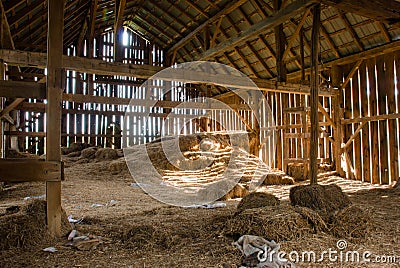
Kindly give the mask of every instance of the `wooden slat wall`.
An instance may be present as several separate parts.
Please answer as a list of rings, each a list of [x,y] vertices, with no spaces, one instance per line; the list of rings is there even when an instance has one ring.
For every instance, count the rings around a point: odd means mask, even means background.
[[[376,58],[370,59],[362,63],[351,79],[351,87],[347,86],[344,90],[345,119],[356,118],[397,113],[399,113],[399,89],[400,69],[399,71],[400,58],[398,53],[393,53],[380,56]],[[354,169],[355,179],[362,181],[383,184],[389,184],[399,179],[399,119],[383,120],[368,122],[354,140],[348,150],[350,158],[350,164]],[[345,143],[360,124],[345,124]],[[351,65],[345,68],[345,74],[351,69]],[[348,171],[348,177],[351,177]]]

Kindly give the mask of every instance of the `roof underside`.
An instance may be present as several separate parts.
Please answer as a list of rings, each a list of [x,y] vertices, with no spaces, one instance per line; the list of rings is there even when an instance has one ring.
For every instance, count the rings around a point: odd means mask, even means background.
[[[227,0],[126,0],[123,16],[124,25],[164,49],[176,63],[202,59],[206,51],[214,46],[225,42],[274,14],[272,0],[231,1]],[[398,1],[363,0],[357,1],[361,5],[368,3],[385,3],[389,11],[384,12],[385,7],[381,7],[381,12],[370,14],[366,11],[369,7],[354,8],[350,0],[323,0],[321,17],[322,23],[320,46],[320,59],[322,63],[358,53],[370,48],[393,42],[399,39],[400,35],[399,19],[400,15],[396,13]],[[220,51],[208,59],[223,63],[238,69],[251,77],[271,79],[276,77],[276,48],[274,31],[272,27],[259,34],[252,36],[232,47]],[[1,0],[6,13],[15,49],[46,52],[47,28],[47,0]],[[65,11],[64,46],[76,45],[80,37],[87,36],[91,10],[95,6],[95,35],[114,28],[116,0],[97,0],[97,7],[94,0],[66,0]],[[285,22],[283,28],[287,42],[292,44],[285,58],[288,74],[297,71],[301,68],[300,57],[300,34],[304,44],[305,66],[310,66],[312,15],[301,12]],[[286,6],[297,1],[288,0]],[[351,7],[356,13],[348,12]],[[299,34],[299,24],[303,26]]]

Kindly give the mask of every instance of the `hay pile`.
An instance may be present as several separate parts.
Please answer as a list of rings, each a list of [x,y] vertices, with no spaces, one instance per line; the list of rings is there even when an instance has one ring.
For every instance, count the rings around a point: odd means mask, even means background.
[[[41,245],[52,241],[53,239],[48,232],[46,224],[46,201],[42,200],[34,200],[21,207],[12,211],[15,213],[7,213],[6,215],[0,216],[0,250],[4,250],[23,247]],[[67,235],[71,230],[71,226],[67,218],[65,211],[63,209],[62,214],[62,235]]]
[[[329,221],[329,218],[336,212],[352,204],[349,198],[342,190],[339,186],[332,184],[330,185],[301,185],[290,188],[290,199],[292,206],[308,207],[318,212],[325,221]]]
[[[313,228],[304,217],[295,211],[295,209],[289,206],[270,206],[266,207],[252,209],[248,209],[228,219],[223,226],[223,233],[228,236],[235,238],[237,238],[243,235],[253,235],[260,236],[269,240],[273,240],[279,242],[300,238],[309,233],[313,233]]]
[[[358,239],[366,237],[371,230],[372,225],[371,218],[370,214],[359,207],[354,205],[351,205],[339,211],[333,218],[331,225],[331,234],[338,238],[353,238]]]
[[[151,250],[158,249],[167,250],[176,244],[176,237],[172,236],[170,232],[165,229],[161,230],[157,229],[152,225],[145,224],[143,225],[134,225],[128,229],[123,233],[121,237],[121,241],[124,245],[124,247],[132,249],[141,251],[146,250]]]
[[[237,208],[238,211],[243,211],[243,210],[256,208],[268,206],[276,206],[280,204],[280,200],[272,194],[259,192],[253,192],[243,198],[238,205]]]
[[[289,163],[287,169],[287,174],[292,177],[293,177],[296,182],[297,180],[297,182],[306,180],[307,178],[304,177],[304,164],[296,163]]]

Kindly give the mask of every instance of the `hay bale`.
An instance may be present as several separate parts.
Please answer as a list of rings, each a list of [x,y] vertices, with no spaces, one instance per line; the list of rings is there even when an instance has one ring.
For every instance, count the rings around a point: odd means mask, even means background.
[[[345,194],[339,186],[332,184],[328,185],[301,185],[290,188],[290,196],[291,204],[294,206],[308,207],[316,211],[326,220],[337,211],[346,207],[351,204],[349,197]]]
[[[199,137],[198,137],[194,135],[187,135],[183,136],[179,136],[179,147],[182,152],[186,151],[190,151],[195,147],[199,145],[200,141]]]
[[[296,182],[308,180],[307,179],[305,176],[304,178],[304,164],[300,163],[289,163],[287,169],[287,174],[292,177],[293,177]]]
[[[120,158],[116,160],[111,161],[108,167],[111,173],[115,175],[120,173],[124,171],[128,171],[128,167],[124,158]]]
[[[256,208],[268,206],[277,206],[280,204],[280,200],[272,194],[259,192],[253,192],[243,198],[238,205],[237,208],[238,211],[243,211],[243,210]]]
[[[331,225],[330,224],[331,229],[330,230],[331,234],[338,238],[350,238],[361,239],[366,237],[369,233],[372,225],[371,220],[370,214],[359,207],[354,205],[351,205],[339,211],[333,218]]]
[[[87,148],[81,151],[81,155],[83,158],[90,159],[94,159],[98,148],[96,147],[90,147],[88,148]]]
[[[100,148],[96,151],[95,156],[96,159],[101,161],[106,160],[111,160],[116,159],[118,158],[118,154],[115,149],[109,148]]]
[[[264,180],[263,185],[293,185],[295,181],[294,178],[291,177],[286,175],[283,171],[279,170],[274,170],[270,172],[269,172]]]
[[[231,190],[225,195],[221,198],[218,200],[223,201],[225,201],[230,199],[241,198],[245,197],[245,196],[249,195],[249,192],[247,188],[241,184],[236,184],[233,188],[232,190]]]
[[[226,223],[222,226],[224,234],[233,237],[239,237],[243,235],[253,235],[260,236],[269,240],[273,240],[279,242],[295,239],[298,239],[309,233],[312,233],[313,231],[308,221],[295,211],[293,207],[287,206],[270,206],[266,207],[245,210],[231,218],[227,218]]]
[[[9,158],[24,158],[33,159],[37,159],[41,158],[39,156],[35,154],[31,154],[27,152],[20,152],[14,149],[11,149],[11,148],[7,150],[7,154],[6,157]]]
[[[53,240],[47,229],[46,222],[46,201],[35,199],[23,206],[15,213],[0,216],[0,250],[32,246],[41,245]],[[68,234],[72,229],[64,210],[62,210],[62,221],[61,232],[63,236]]]

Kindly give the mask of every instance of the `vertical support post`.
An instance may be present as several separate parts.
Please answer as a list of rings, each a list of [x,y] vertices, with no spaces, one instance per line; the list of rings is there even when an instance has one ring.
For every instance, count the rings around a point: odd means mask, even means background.
[[[341,146],[343,138],[341,121],[342,115],[341,117],[342,95],[342,90],[341,86],[342,78],[342,72],[339,66],[335,65],[336,66],[332,66],[331,73],[332,84],[333,88],[337,89],[336,93],[333,97],[333,106],[334,120],[336,127],[334,131],[334,154],[336,171],[340,176],[344,177],[345,175],[344,171],[341,165],[342,152],[341,151]]]
[[[4,158],[4,125],[3,120],[0,120],[0,158]],[[0,59],[0,81],[5,80],[5,65],[3,61],[3,60]],[[4,98],[0,97],[0,109],[1,111],[4,107],[3,106],[3,99]],[[1,25],[0,28],[1,30]]]
[[[315,5],[313,8],[312,45],[311,62],[311,91],[310,96],[311,116],[310,114],[311,122],[311,129],[310,152],[310,184],[317,184],[318,162],[317,164],[318,144],[319,129],[318,112],[318,89],[319,85],[318,64],[319,42],[320,18],[320,11],[321,9],[320,4]]]
[[[64,0],[48,0],[48,28],[47,51],[47,99],[48,101],[46,106],[47,120],[46,153],[46,157],[47,161],[61,161],[60,147],[61,141],[61,111],[62,89],[62,74],[63,35],[64,21]],[[55,236],[61,236],[61,178],[58,180],[46,182],[47,219],[47,223],[50,233]]]
[[[276,45],[276,54],[277,76],[277,81],[280,82],[286,82],[286,66],[283,59],[283,55],[285,50],[285,35],[283,29],[283,24],[280,24],[274,28],[275,39]],[[277,12],[282,6],[282,0],[274,0],[273,3],[273,7],[275,12]]]

